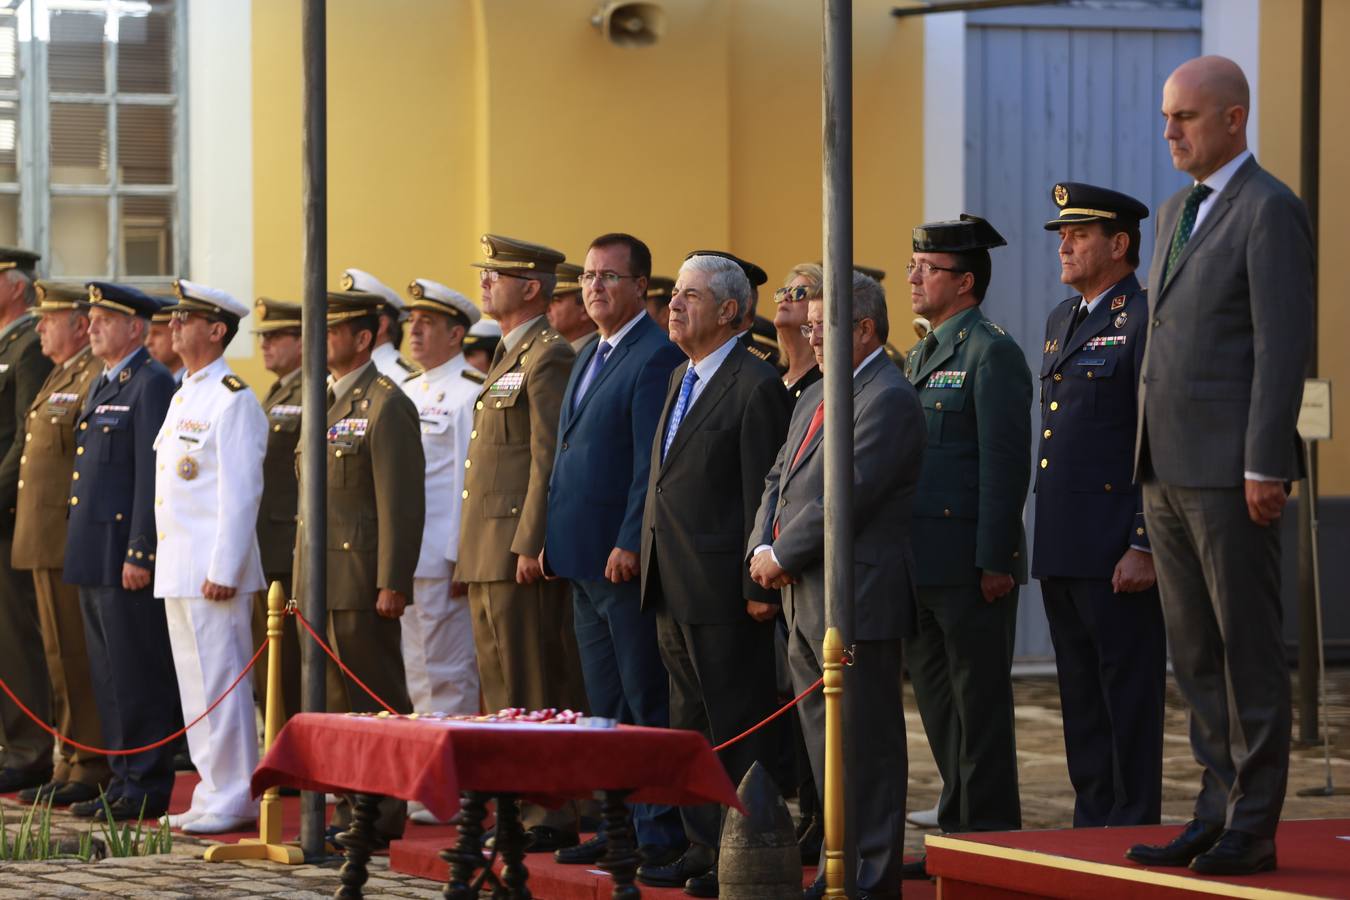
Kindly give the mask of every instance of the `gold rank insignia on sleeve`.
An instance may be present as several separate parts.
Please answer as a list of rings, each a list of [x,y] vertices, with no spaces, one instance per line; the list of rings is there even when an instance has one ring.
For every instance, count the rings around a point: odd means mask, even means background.
[[[222,382],[227,388],[233,392],[238,392],[246,388],[245,383],[235,375],[231,374],[223,377]]]

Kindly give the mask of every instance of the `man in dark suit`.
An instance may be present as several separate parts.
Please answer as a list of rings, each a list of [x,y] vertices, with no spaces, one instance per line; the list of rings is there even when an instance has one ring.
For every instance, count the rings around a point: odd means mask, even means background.
[[[152,358],[143,344],[150,317],[162,307],[159,301],[130,286],[96,282],[90,284],[90,344],[104,366],[77,420],[75,465],[69,499],[69,517],[64,564],[64,580],[79,587],[91,674],[104,739],[111,750],[150,744],[172,733],[180,725],[180,702],[163,600],[152,596],[152,582],[158,538],[155,526],[155,439],[177,385],[168,370]],[[106,794],[114,820],[133,818],[165,814],[174,780],[173,747],[163,747],[130,756],[109,756],[112,778]],[[85,818],[103,815],[102,801],[97,798],[71,805],[71,813]]]
[[[1155,824],[1160,821],[1166,646],[1140,490],[1131,483],[1137,383],[1147,329],[1147,295],[1133,274],[1138,265],[1139,221],[1148,215],[1147,206],[1124,194],[1085,184],[1061,182],[1051,190],[1059,214],[1044,227],[1058,233],[1062,281],[1080,292],[1051,311],[1047,325],[1040,373],[1041,443],[1035,486],[1036,512],[1032,575],[1040,580],[1057,663],[1069,774],[1076,793],[1074,827],[1094,827]]]
[[[920,714],[943,781],[938,820],[943,831],[1016,830],[1021,824],[1010,673],[1015,629],[1018,584],[1025,582],[1027,571],[1022,515],[1030,469],[1030,374],[1021,349],[1003,328],[983,316],[982,305],[992,272],[988,249],[1006,243],[989,222],[964,214],[960,220],[927,224],[914,228],[912,262],[907,266],[913,311],[933,323],[933,332],[909,352],[905,374],[918,391],[927,421],[928,441],[914,508],[913,544],[918,586],[918,632],[904,644]],[[917,878],[924,870],[916,864],[906,873]]]
[[[846,881],[862,898],[899,896],[908,769],[903,708],[902,638],[914,633],[915,593],[909,535],[911,508],[927,437],[916,393],[883,351],[889,328],[883,288],[871,277],[856,271],[853,275],[854,513],[855,586],[851,604],[845,597],[831,618],[846,645],[853,648],[853,664],[845,670]],[[824,536],[824,384],[810,386],[795,410],[785,443],[767,477],[749,548],[751,576],[765,589],[781,588],[788,629],[793,691],[801,694],[823,674],[826,619]],[[798,707],[816,785],[824,783],[824,698],[814,692]],[[824,369],[824,301],[818,297],[808,301],[807,324],[818,364]],[[825,862],[822,850],[815,883],[806,896],[823,897]]]
[[[586,315],[598,325],[600,339],[582,351],[572,370],[562,402],[558,442],[549,490],[544,562],[546,571],[571,580],[573,620],[590,714],[633,724],[665,728],[669,723],[668,677],[659,657],[654,614],[641,610],[638,576],[642,517],[650,472],[651,448],[671,372],[685,357],[642,309],[651,260],[647,245],[629,234],[605,234],[592,241],[581,273]],[[684,849],[684,832],[674,807],[639,804],[633,809],[637,838],[646,862],[669,863]],[[579,846],[556,851],[559,862],[592,864],[605,852],[606,842],[603,832]]]
[[[1191,708],[1191,745],[1204,771],[1192,821],[1170,845],[1132,847],[1129,857],[1146,865],[1186,865],[1203,874],[1238,875],[1276,868],[1274,836],[1286,789],[1291,724],[1290,685],[1282,637],[1279,526],[1288,483],[1299,475],[1297,420],[1312,333],[1313,247],[1306,207],[1290,190],[1258,165],[1245,144],[1250,91],[1241,70],[1232,60],[1211,56],[1190,60],[1176,69],[1164,84],[1162,108],[1173,164],[1196,180],[1161,206],[1150,278],[1150,325],[1139,398],[1135,475],[1144,484],[1144,501],[1176,681]]]
[[[0,248],[0,676],[46,721],[51,706],[51,686],[44,658],[34,583],[27,573],[14,569],[11,560],[21,457],[24,451],[23,425],[28,409],[53,365],[42,353],[32,307],[37,300],[32,275],[39,255],[26,250]],[[31,720],[11,701],[0,697],[0,793],[38,787],[48,782],[52,771],[53,738]]]
[[[736,336],[750,302],[750,285],[739,265],[720,256],[694,255],[682,265],[671,305],[670,337],[690,359],[672,373],[652,449],[651,472],[642,524],[641,588],[643,609],[655,611],[661,655],[670,676],[670,726],[700,731],[716,744],[735,736],[773,711],[775,691],[773,620],[778,611],[778,593],[753,582],[742,560],[767,473],[783,441],[788,418],[788,399],[775,368],[751,356]],[[715,804],[680,808],[690,849],[670,865],[640,867],[638,879],[651,886],[684,886],[692,896],[716,896],[716,848],[719,842],[721,811]],[[775,751],[762,730],[722,752],[721,758],[733,783],[738,783],[753,762],[767,763]]]

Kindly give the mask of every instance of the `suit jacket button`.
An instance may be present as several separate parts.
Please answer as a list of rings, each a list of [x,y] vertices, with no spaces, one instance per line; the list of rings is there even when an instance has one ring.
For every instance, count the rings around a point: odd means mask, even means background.
[[[1152,323],[1155,328],[1160,327],[1162,323],[1160,318],[1154,318],[1153,323]]]
[[[281,426],[279,424],[275,424],[273,427],[273,431],[275,432],[279,432],[281,430]]]
[[[471,468],[471,460],[469,459],[465,459],[464,464],[464,468],[467,469]]]
[[[568,442],[564,441],[561,446],[563,450],[567,450],[569,446]]]
[[[1086,374],[1086,378],[1090,379],[1094,378],[1094,372],[1093,370],[1089,370]]]
[[[335,458],[341,458],[343,454],[341,450],[336,450],[335,453]]]
[[[1040,461],[1040,467],[1045,470],[1048,466],[1048,459],[1043,457]]]
[[[1047,428],[1043,433],[1043,437],[1047,439],[1051,438],[1052,434],[1052,430]]]
[[[22,489],[24,486],[24,481],[23,479],[19,479],[17,483],[17,488]]]
[[[472,429],[470,436],[471,440],[477,438],[478,434],[477,430],[475,428],[473,431]]]
[[[69,502],[71,506],[77,506],[79,501],[79,497],[71,497]]]
[[[344,541],[342,545],[342,549],[345,550],[350,550],[350,543]]]
[[[122,513],[121,514],[120,512],[115,514],[115,520],[118,521],[122,521],[124,517]]]
[[[518,515],[519,511],[518,507],[513,506],[509,512],[513,515]]]
[[[1053,379],[1056,382],[1062,382],[1063,378],[1062,374],[1058,372],[1054,374]]]
[[[1110,492],[1113,490],[1112,485],[1113,484],[1107,483],[1104,485],[1104,489],[1106,492]]]
[[[662,494],[662,487],[658,485],[656,488],[656,493],[660,494],[661,492]]]
[[[88,422],[82,422],[80,425],[80,430],[87,430],[88,426]]]
[[[82,447],[78,447],[76,451],[76,455],[83,455],[85,451],[85,448],[81,446]]]
[[[476,409],[480,410],[484,408],[484,403],[481,401],[477,401],[475,406],[475,410]]]
[[[499,400],[494,403],[495,408],[501,408],[502,404],[500,400]]]
[[[944,407],[941,401],[937,401],[935,404],[935,409],[940,410]]]
[[[1059,407],[1058,401],[1052,401],[1050,404],[1050,410],[1056,412]]]
[[[1018,551],[1013,551],[1012,554],[1012,558],[1016,559],[1020,557],[1020,552]]]
[[[105,434],[110,432],[110,427],[105,425],[102,430]]]
[[[1141,536],[1145,534],[1145,529],[1142,527],[1140,527],[1136,529],[1136,534]]]
[[[951,510],[948,508],[944,508],[943,513],[944,517],[950,517],[951,515]]]

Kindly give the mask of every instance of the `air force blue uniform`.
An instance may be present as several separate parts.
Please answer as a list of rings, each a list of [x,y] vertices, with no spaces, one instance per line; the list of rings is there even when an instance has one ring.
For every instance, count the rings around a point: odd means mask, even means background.
[[[172,733],[180,724],[179,699],[162,600],[154,597],[150,587],[131,592],[122,588],[123,564],[130,563],[153,572],[157,542],[154,511],[155,455],[152,445],[177,386],[168,370],[139,347],[115,376],[93,388],[75,426],[76,455],[69,507],[69,524],[64,565],[64,580],[79,587],[94,689],[104,738],[109,748],[122,749],[152,743]],[[138,807],[144,798],[147,816],[165,811],[174,779],[172,745],[134,755],[108,757],[113,774],[108,799],[125,798]],[[109,296],[121,297],[108,285]]]
[[[1048,318],[1040,374],[1041,434],[1035,472],[1035,526],[1032,573],[1041,583],[1058,669],[1068,767],[1076,794],[1075,827],[1156,824],[1160,819],[1165,668],[1165,635],[1157,586],[1135,593],[1115,593],[1111,582],[1116,566],[1129,548],[1149,550],[1140,488],[1132,483],[1136,393],[1147,334],[1148,296],[1132,273],[1106,291],[1075,329],[1074,320],[1085,298],[1075,297],[1058,305]],[[1079,221],[1100,221],[1109,214],[1147,216],[1147,207],[1117,192],[1070,183],[1055,186],[1054,197],[1062,212],[1046,229]]]

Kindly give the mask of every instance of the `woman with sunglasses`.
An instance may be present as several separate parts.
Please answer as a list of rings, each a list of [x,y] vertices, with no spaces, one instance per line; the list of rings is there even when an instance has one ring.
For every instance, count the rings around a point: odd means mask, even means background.
[[[801,331],[806,322],[808,301],[821,296],[823,281],[823,271],[820,265],[810,263],[795,265],[788,273],[784,286],[775,291],[774,298],[776,306],[773,323],[777,332],[778,344],[787,366],[783,381],[794,404],[805,389],[822,377],[808,338]]]

